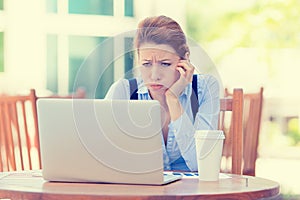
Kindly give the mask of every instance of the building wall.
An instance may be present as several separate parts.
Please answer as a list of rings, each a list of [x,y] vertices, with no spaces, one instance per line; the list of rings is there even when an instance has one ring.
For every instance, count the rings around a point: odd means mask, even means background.
[[[169,0],[162,1],[152,0],[133,0],[133,16],[125,16],[124,8],[126,0],[113,0],[113,15],[89,14],[69,14],[69,3],[72,0],[28,0],[24,1],[12,0],[4,0],[4,9],[0,13],[0,31],[4,36],[3,40],[4,58],[4,72],[0,72],[0,93],[18,93],[25,92],[32,88],[37,90],[38,95],[46,95],[51,93],[66,94],[73,91],[72,85],[69,81],[77,75],[71,70],[75,67],[77,71],[81,63],[86,62],[93,53],[95,54],[100,43],[113,36],[115,38],[110,45],[111,50],[104,52],[108,55],[103,55],[103,59],[110,57],[113,60],[110,72],[112,79],[109,84],[117,79],[125,73],[124,65],[125,61],[120,57],[124,56],[125,43],[123,39],[136,28],[138,21],[147,16],[164,14],[176,19],[182,26],[185,30],[185,5],[184,1],[177,0],[173,1]],[[101,63],[101,56],[95,64]],[[87,73],[85,80],[90,81]],[[181,9],[169,9],[173,7],[183,8]],[[93,76],[93,70],[88,72]],[[90,2],[97,2],[98,0],[91,0]],[[72,1],[80,3],[84,1]],[[90,95],[95,94],[91,90]],[[100,81],[95,78],[95,82]]]

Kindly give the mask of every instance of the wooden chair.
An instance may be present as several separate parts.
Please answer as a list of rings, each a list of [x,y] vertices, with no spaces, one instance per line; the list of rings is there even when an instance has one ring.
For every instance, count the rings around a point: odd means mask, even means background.
[[[243,90],[239,88],[234,89],[232,97],[226,97],[220,100],[220,110],[219,129],[224,130],[225,136],[223,152],[223,155],[226,161],[230,158],[231,162],[230,163],[231,173],[236,174],[242,174],[243,147]],[[229,118],[230,128],[228,132],[227,130],[226,123]],[[224,169],[221,170],[224,171]]]
[[[263,101],[263,87],[261,87],[258,93],[244,93],[244,121],[243,123],[244,141],[243,170],[243,174],[255,176],[255,170],[257,157],[258,153],[258,149],[259,137],[261,121]],[[232,95],[228,91],[225,90],[225,94]]]
[[[31,89],[29,95],[25,96],[18,95],[14,96],[4,95],[0,96],[0,171],[13,171],[18,170],[37,169],[41,169],[39,140],[37,119],[36,102],[36,98],[35,90]]]
[[[17,170],[40,169],[41,165],[39,139],[36,104],[37,97],[34,89],[31,89],[29,95],[14,95],[16,96],[4,95],[0,95],[0,171],[13,171]],[[79,87],[74,94],[63,96],[55,95],[41,98],[85,98],[85,90]]]
[[[260,128],[262,111],[263,95],[263,88],[261,87],[258,93],[244,93],[244,97],[243,128],[243,174],[248,175],[255,176],[256,161],[258,153],[258,147]],[[231,97],[234,95],[229,92],[226,87],[224,96]],[[224,149],[225,153],[228,150]]]

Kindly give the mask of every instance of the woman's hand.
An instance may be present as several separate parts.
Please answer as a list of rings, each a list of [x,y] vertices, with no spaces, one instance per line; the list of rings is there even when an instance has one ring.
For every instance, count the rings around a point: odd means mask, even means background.
[[[179,71],[180,75],[179,79],[167,90],[165,94],[166,96],[166,101],[169,109],[170,115],[171,120],[174,121],[176,120],[183,114],[184,110],[181,105],[179,98],[180,95],[189,83],[192,82],[194,70],[194,66],[187,60],[180,60],[176,69]]]
[[[167,100],[171,98],[172,99],[176,98],[177,99],[183,91],[188,84],[192,82],[194,70],[196,68],[188,61],[190,60],[180,60],[177,65],[179,66],[176,69],[179,71],[180,75],[179,79],[166,91],[166,96]]]

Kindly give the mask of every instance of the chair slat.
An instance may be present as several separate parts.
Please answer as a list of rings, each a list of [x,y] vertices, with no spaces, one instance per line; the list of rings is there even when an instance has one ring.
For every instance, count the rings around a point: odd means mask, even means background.
[[[243,90],[240,88],[235,88],[232,97],[227,97],[220,99],[220,108],[219,125],[219,129],[223,130],[226,134],[225,139],[223,151],[223,155],[227,158],[230,154],[232,156],[231,163],[231,173],[238,174],[242,174],[243,139]],[[226,130],[225,123],[227,113],[230,113],[230,125],[228,130]]]
[[[255,93],[248,93],[244,94],[244,99],[249,105],[248,107],[244,109],[248,116],[247,120],[244,120],[244,129],[243,127],[244,135],[244,162],[243,173],[246,175],[250,175],[255,176],[256,161],[257,159],[258,149],[259,137],[261,121],[263,101],[263,87],[261,87],[259,92]]]
[[[233,93],[232,112],[232,119],[234,124],[232,134],[232,141],[233,139],[232,146],[232,173],[237,174],[242,174],[242,168],[243,148],[243,93],[242,89],[235,89]]]
[[[16,166],[15,155],[13,138],[12,134],[12,130],[11,125],[12,127],[12,120],[11,122],[12,115],[10,109],[10,104],[11,103],[8,102],[4,103],[4,113],[5,129],[6,133],[4,134],[5,138],[5,143],[8,145],[5,145],[6,158],[6,166],[7,164],[8,168],[13,168],[11,169],[16,170]]]
[[[10,171],[32,169],[40,169],[41,167],[40,153],[37,118],[36,102],[37,96],[36,98],[35,90],[31,89],[29,95],[4,95],[0,96],[0,108],[1,112],[0,127],[0,145],[0,171]],[[32,157],[32,149],[36,149],[37,156]]]

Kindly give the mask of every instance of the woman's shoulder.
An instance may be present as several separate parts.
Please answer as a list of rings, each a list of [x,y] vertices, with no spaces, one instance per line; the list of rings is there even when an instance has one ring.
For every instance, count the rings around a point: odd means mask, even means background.
[[[106,98],[113,99],[121,99],[125,98],[126,99],[128,98],[129,84],[127,79],[120,79],[116,81],[111,85],[111,86],[106,96]]]
[[[211,94],[213,91],[217,94],[220,89],[221,84],[220,82],[216,77],[210,74],[198,74],[197,77],[198,81],[197,82],[198,93],[200,91],[209,91]]]
[[[112,84],[112,87],[118,88],[122,87],[122,88],[130,86],[129,85],[128,80],[123,78],[121,79],[120,79],[116,81]]]
[[[195,74],[197,75],[198,83],[199,85],[199,82],[201,86],[203,83],[209,84],[207,83],[213,83],[218,82],[218,80],[214,75],[210,74]]]

